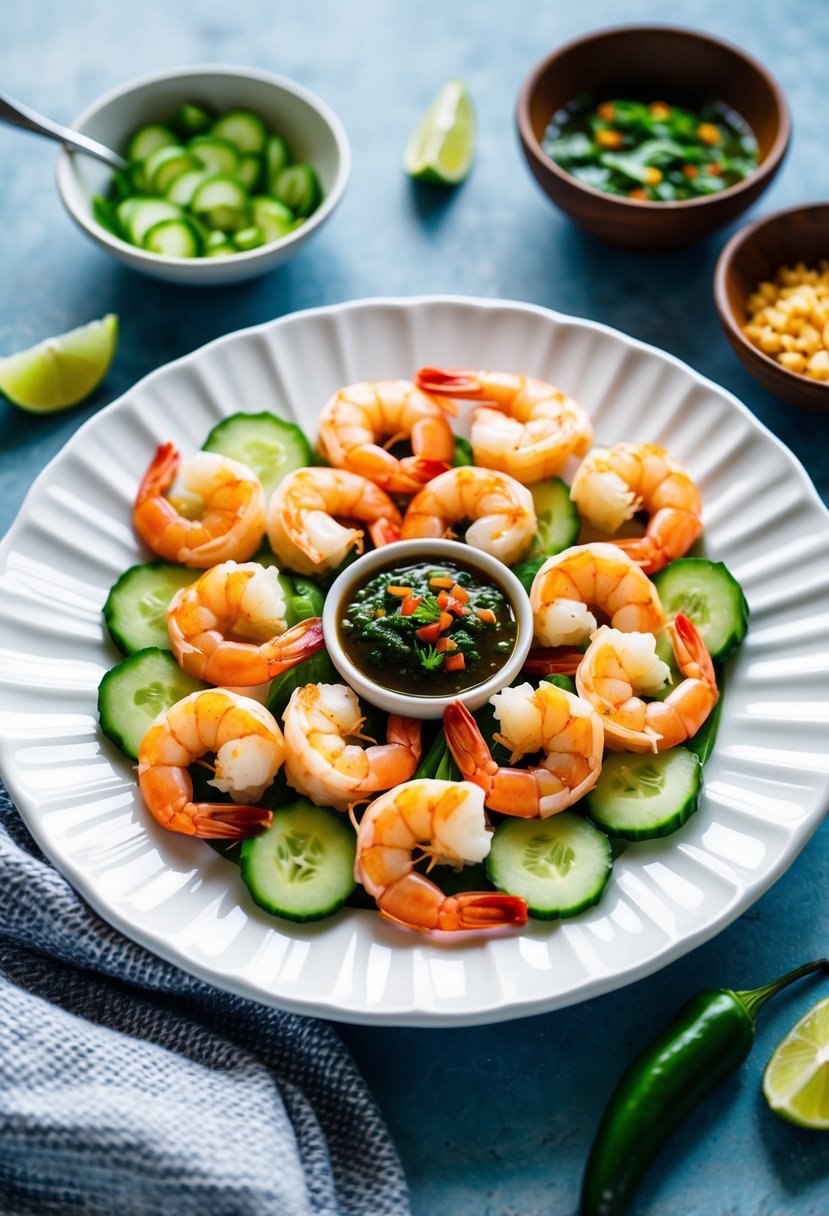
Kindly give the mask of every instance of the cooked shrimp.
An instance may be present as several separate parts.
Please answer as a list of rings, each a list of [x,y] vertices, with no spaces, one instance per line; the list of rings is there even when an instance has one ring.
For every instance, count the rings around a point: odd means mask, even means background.
[[[531,588],[530,599],[534,615],[535,635],[541,644],[548,647],[573,646],[586,641],[596,628],[597,622],[588,605],[593,606],[605,614],[615,628],[627,632],[635,630],[653,633],[662,627],[665,618],[656,588],[631,557],[611,543],[594,543],[572,547],[549,558],[536,574]]]
[[[319,450],[333,466],[365,476],[389,493],[414,493],[433,477],[450,467],[454,451],[454,437],[440,404],[406,380],[385,380],[353,384],[339,390],[324,407],[319,422]],[[414,455],[398,459],[387,449],[396,442],[408,439]]]
[[[138,763],[139,786],[148,809],[163,827],[186,835],[208,838],[236,839],[249,836],[270,825],[272,812],[253,805],[193,803],[193,786],[187,767],[206,753],[215,753],[215,774],[209,784],[230,795],[234,802],[245,803],[259,799],[272,782],[284,758],[283,736],[273,716],[257,702],[224,689],[206,689],[191,694],[157,716],[139,744]]]
[[[504,925],[523,925],[527,919],[527,906],[522,898],[496,892],[467,892],[447,897],[427,876],[414,870],[415,862],[428,856],[433,864],[451,864],[459,868],[464,863],[482,861],[490,852],[491,834],[486,825],[482,791],[472,783],[427,779],[404,783],[379,796],[367,808],[358,826],[355,877],[376,900],[380,911],[389,919],[418,930],[489,929]],[[416,846],[421,850],[418,858],[412,854]]]
[[[451,469],[435,478],[412,499],[404,516],[402,538],[438,538],[452,535],[452,526],[463,520],[472,520],[464,536],[467,543],[486,552],[508,564],[520,560],[536,532],[536,516],[531,493],[527,488],[506,474],[488,469],[466,466]]]
[[[511,763],[528,754],[543,753],[541,764],[528,768],[498,767],[470,711],[458,700],[445,709],[444,724],[447,742],[464,778],[483,789],[487,808],[512,816],[545,818],[565,809],[591,789],[601,773],[604,736],[601,718],[590,703],[545,681],[536,689],[530,683],[508,687],[489,699],[501,730],[493,738],[512,752]]]
[[[389,716],[385,743],[361,747],[363,721],[357,696],[351,688],[340,684],[309,684],[294,690],[283,716],[286,751],[286,775],[292,787],[318,805],[345,810],[375,794],[406,781],[413,775],[421,755],[421,726],[419,721],[393,714]]]
[[[588,454],[576,473],[571,490],[571,497],[584,517],[597,528],[612,534],[638,511],[646,511],[649,519],[645,536],[614,542],[640,564],[646,573],[655,573],[673,559],[684,555],[702,532],[700,493],[695,484],[681,465],[671,458],[663,448],[648,444],[621,443],[609,449],[596,448]]]
[[[637,752],[662,751],[682,743],[696,733],[716,704],[719,695],[712,662],[703,642],[691,621],[680,612],[669,626],[677,664],[685,679],[662,701],[645,702],[638,694],[655,695],[665,686],[671,669],[655,655],[656,640],[652,634],[624,633],[606,626],[597,631],[576,673],[578,693],[596,707],[603,720],[607,744],[614,749]]]
[[[481,401],[488,404],[475,410],[471,432],[471,443],[476,464],[510,474],[525,484],[556,475],[571,456],[583,456],[592,441],[592,427],[582,406],[565,394],[539,379],[516,374],[463,369],[424,368],[416,373],[415,383],[424,392]]]
[[[285,618],[287,610],[276,567],[265,568],[256,563],[238,564],[230,560],[208,570],[195,582],[175,593],[167,609],[167,624],[173,652],[180,666],[191,675],[215,684],[245,687],[263,684],[311,655],[324,645],[319,617],[306,620],[288,630]]]
[[[346,470],[309,466],[288,475],[275,490],[268,509],[267,526],[271,546],[283,564],[300,574],[320,573],[340,565],[352,547],[362,553],[363,530],[338,522],[343,519],[365,523],[375,547],[400,538],[401,515],[387,494],[367,478]]]
[[[197,568],[206,568],[228,559],[246,561],[260,547],[265,531],[265,495],[260,481],[247,466],[217,453],[199,451],[180,464],[180,454],[172,443],[160,445],[141,483],[134,505],[133,520],[136,532],[152,551],[164,559]]]

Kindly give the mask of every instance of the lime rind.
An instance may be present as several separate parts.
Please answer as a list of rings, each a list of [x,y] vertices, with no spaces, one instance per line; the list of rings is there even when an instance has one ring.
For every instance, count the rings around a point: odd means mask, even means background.
[[[110,366],[116,349],[118,333],[118,317],[109,313],[103,318],[58,336],[50,338],[26,350],[0,359],[0,392],[13,404],[29,412],[49,413],[70,407],[85,399],[100,383]]]
[[[770,1059],[763,1078],[763,1092],[772,1110],[790,1122],[814,1130],[829,1130],[829,998],[825,998],[813,1007],[794,1027],[778,1046]]]
[[[440,91],[416,126],[404,152],[404,167],[409,176],[418,180],[447,185],[457,185],[468,176],[474,157],[475,135],[475,117],[473,103],[466,87],[460,80],[450,80]]]

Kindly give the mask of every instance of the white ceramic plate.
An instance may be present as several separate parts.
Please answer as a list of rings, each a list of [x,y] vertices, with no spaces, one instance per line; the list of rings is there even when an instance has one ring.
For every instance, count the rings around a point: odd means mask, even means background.
[[[522,304],[437,298],[348,304],[302,313],[226,337],[152,374],[83,427],[38,479],[0,553],[0,771],[41,848],[106,919],[149,949],[213,983],[263,1002],[342,1020],[410,1025],[473,1024],[546,1011],[621,986],[668,963],[726,926],[785,870],[820,822],[829,798],[829,519],[802,468],[738,401],[679,362],[610,329]],[[142,556],[130,526],[130,505],[138,481],[158,441],[172,439],[185,450],[197,448],[217,419],[237,409],[284,411],[314,433],[316,414],[334,388],[355,380],[410,374],[423,363],[517,369],[552,381],[587,404],[601,442],[638,438],[664,444],[688,465],[704,494],[706,553],[725,561],[744,586],[752,609],[752,628],[729,677],[722,724],[699,812],[675,835],[659,843],[631,846],[617,862],[612,882],[600,906],[562,925],[531,922],[524,930],[500,937],[435,941],[397,929],[373,912],[348,910],[328,921],[303,927],[272,919],[252,905],[234,867],[203,844],[162,831],[144,813],[129,764],[96,731],[96,690],[101,674],[119,658],[104,632],[100,610],[112,581]]]

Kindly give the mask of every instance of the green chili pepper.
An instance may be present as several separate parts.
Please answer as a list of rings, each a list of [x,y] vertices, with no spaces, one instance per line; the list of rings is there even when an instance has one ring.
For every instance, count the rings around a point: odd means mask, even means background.
[[[829,966],[829,960],[823,959],[803,965],[766,986],[747,991],[716,989],[699,992],[685,1004],[661,1034],[639,1054],[623,1074],[606,1107],[590,1153],[583,1180],[580,1216],[618,1216],[625,1211],[652,1158],[682,1121],[710,1090],[738,1067],[748,1055],[754,1040],[756,1015],[768,999],[798,978]]]

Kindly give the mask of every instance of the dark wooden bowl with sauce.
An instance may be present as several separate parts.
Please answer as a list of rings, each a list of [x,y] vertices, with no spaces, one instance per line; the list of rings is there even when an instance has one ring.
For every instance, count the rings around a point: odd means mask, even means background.
[[[789,145],[792,125],[786,100],[774,77],[757,61],[736,46],[707,34],[668,26],[627,26],[602,30],[564,44],[541,61],[529,74],[521,89],[517,106],[517,129],[530,170],[547,196],[581,228],[612,243],[654,251],[686,244],[726,224],[747,209],[769,185],[779,169]],[[742,181],[716,194],[675,202],[652,202],[611,195],[577,180],[542,151],[542,139],[553,114],[584,93],[596,97],[648,97],[669,102],[719,101],[737,112],[750,125],[759,145],[759,167]]]

